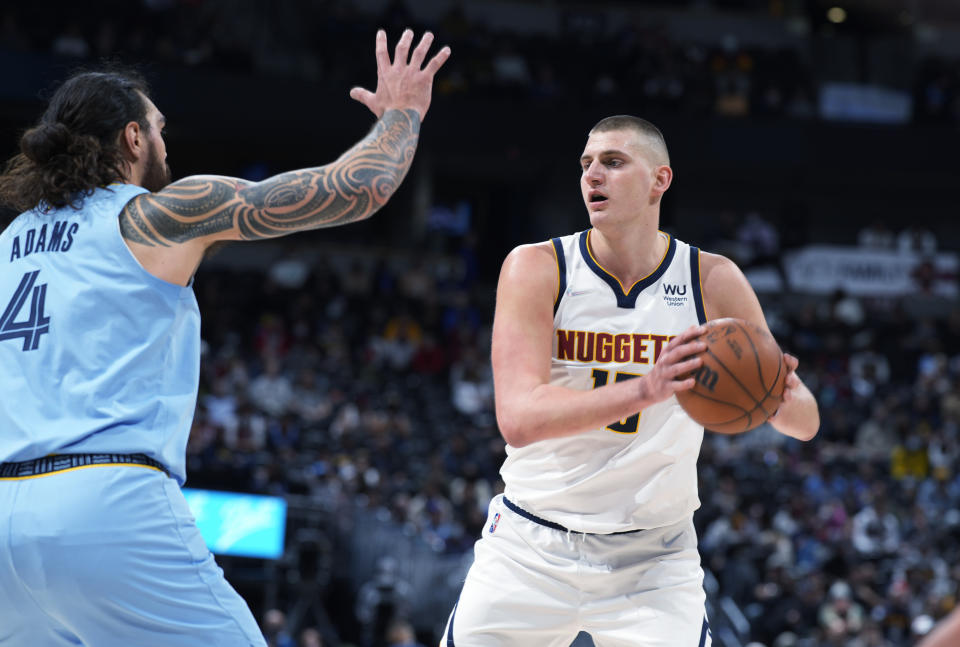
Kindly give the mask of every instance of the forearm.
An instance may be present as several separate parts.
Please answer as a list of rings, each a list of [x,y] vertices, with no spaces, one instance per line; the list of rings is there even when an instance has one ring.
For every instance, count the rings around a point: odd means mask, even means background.
[[[800,382],[799,386],[791,399],[783,403],[775,416],[770,419],[771,425],[781,434],[805,441],[812,439],[817,434],[820,424],[820,417],[817,403],[814,397],[804,383]]]
[[[541,384],[521,394],[514,393],[509,397],[497,397],[497,418],[500,429],[506,441],[512,446],[521,447],[541,440],[571,436],[595,429],[601,429],[618,421],[628,419],[653,402],[646,402],[642,395],[642,377],[586,391],[582,391],[549,384]]]
[[[242,237],[247,240],[280,236],[296,231],[342,225],[368,218],[386,203],[404,179],[413,160],[419,136],[420,118],[416,110],[387,110],[368,135],[332,163],[325,166],[288,172],[239,190],[237,196],[241,203],[236,224]],[[251,217],[242,218],[244,211]]]

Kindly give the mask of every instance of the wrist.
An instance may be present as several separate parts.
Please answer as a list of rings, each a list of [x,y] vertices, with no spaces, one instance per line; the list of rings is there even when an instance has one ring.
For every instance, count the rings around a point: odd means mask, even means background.
[[[645,408],[651,404],[651,396],[649,386],[649,381],[646,376],[642,376],[633,380],[629,380],[628,383],[636,383],[636,389],[635,394],[640,408]]]
[[[386,106],[382,114],[381,120],[385,120],[389,118],[396,119],[403,119],[409,122],[415,132],[419,132],[419,127],[423,119],[423,113],[419,109],[408,106]]]

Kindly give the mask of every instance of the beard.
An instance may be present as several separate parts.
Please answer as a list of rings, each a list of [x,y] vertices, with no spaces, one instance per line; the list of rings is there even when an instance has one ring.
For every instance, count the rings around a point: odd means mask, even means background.
[[[159,159],[154,146],[150,143],[150,147],[147,164],[144,170],[142,181],[142,186],[151,192],[158,192],[170,184],[172,175],[169,165],[163,160]]]

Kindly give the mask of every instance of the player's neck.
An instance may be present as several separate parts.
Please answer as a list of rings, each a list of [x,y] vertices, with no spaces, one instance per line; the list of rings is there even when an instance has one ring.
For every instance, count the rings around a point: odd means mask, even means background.
[[[620,280],[623,285],[630,285],[652,273],[660,264],[669,245],[668,237],[658,231],[656,223],[652,223],[649,227],[632,229],[628,231],[603,232],[594,228],[589,239],[591,251],[598,263]]]

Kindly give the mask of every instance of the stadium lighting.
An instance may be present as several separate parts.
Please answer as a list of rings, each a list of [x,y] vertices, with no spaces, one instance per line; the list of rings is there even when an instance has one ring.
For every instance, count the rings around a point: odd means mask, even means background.
[[[831,23],[838,24],[842,23],[846,20],[847,16],[846,10],[838,6],[834,6],[827,10],[827,18]]]

